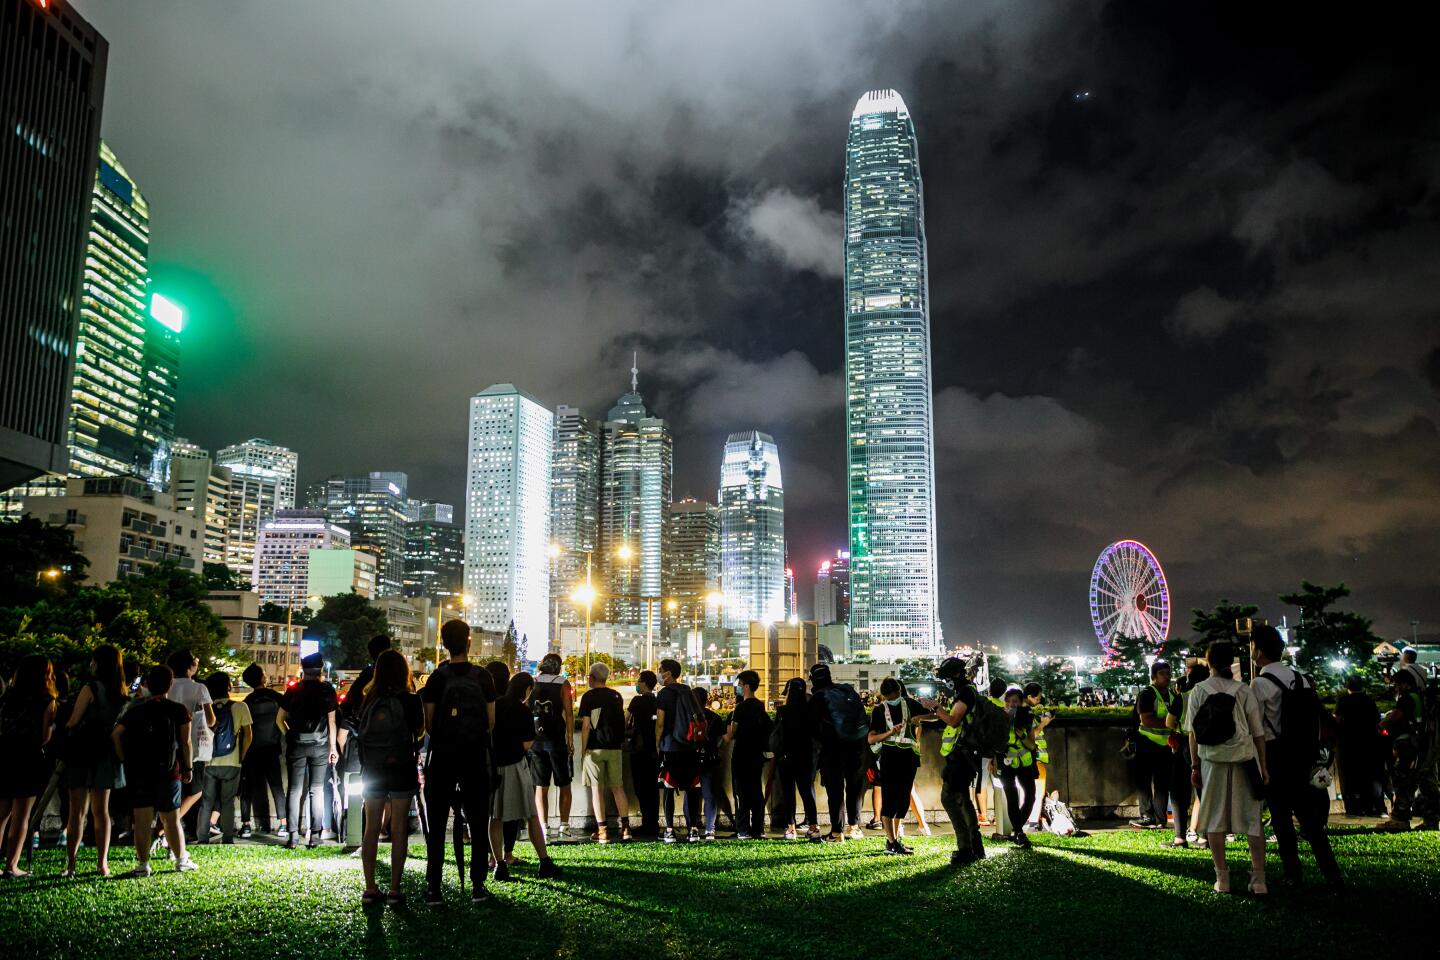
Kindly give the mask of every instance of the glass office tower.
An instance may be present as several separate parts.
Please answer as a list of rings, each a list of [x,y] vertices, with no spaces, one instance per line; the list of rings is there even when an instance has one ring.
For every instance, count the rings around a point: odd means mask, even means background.
[[[777,446],[770,435],[756,431],[729,434],[724,449],[719,490],[721,581],[724,602],[722,617],[724,626],[744,632],[751,621],[780,622],[786,619],[785,594],[786,590],[783,487]]]
[[[850,122],[846,151],[845,210],[845,321],[848,515],[852,567],[851,627],[856,649],[880,659],[938,653],[934,468],[927,261],[922,188],[915,128],[903,98],[893,90],[868,91],[857,103]]]

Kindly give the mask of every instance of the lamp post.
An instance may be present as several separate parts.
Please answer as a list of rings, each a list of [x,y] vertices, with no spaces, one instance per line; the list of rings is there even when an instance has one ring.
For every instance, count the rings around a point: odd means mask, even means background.
[[[591,580],[591,568],[590,557],[587,551],[586,581],[577,587],[571,596],[572,601],[579,605],[583,605],[585,609],[585,633],[584,637],[585,651],[585,673],[588,678],[591,662],[591,612],[596,595]]]
[[[557,577],[557,565],[561,550],[559,543],[551,542],[548,548],[548,554],[550,561],[550,578],[553,612],[553,624],[551,644],[557,651],[560,646],[560,599],[558,593],[555,589]]]
[[[717,649],[717,645],[713,642],[709,644],[707,649],[710,656],[707,659],[707,676],[713,676],[709,669],[710,665],[709,661],[713,660]]]

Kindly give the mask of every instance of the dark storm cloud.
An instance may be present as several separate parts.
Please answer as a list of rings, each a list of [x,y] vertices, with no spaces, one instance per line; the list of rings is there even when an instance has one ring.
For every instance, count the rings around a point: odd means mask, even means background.
[[[1114,538],[1145,539],[1167,564],[1178,612],[1225,595],[1266,601],[1301,578],[1348,580],[1387,634],[1440,618],[1436,577],[1440,476],[1437,430],[1440,138],[1415,31],[1268,15],[1250,5],[761,2],[556,4],[232,3],[79,0],[113,43],[104,132],[152,201],[158,277],[193,280],[214,294],[184,361],[181,431],[213,446],[258,433],[298,447],[307,479],[342,470],[407,469],[417,494],[460,500],[464,398],[493,381],[513,380],[545,400],[601,414],[626,386],[632,350],[640,353],[642,391],[678,432],[676,491],[713,497],[721,442],[732,429],[774,433],[784,459],[790,549],[801,580],[845,537],[839,212],[845,127],[854,98],[871,86],[897,86],[917,116],[930,243],[943,612],[948,637],[1074,646],[1088,631],[1082,595],[1095,554]]]

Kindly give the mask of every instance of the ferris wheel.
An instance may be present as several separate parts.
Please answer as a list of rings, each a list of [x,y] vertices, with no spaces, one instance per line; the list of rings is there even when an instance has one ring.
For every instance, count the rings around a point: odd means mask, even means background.
[[[1090,579],[1089,602],[1093,628],[1101,646],[1108,654],[1118,636],[1141,638],[1158,647],[1167,639],[1170,622],[1170,594],[1163,570],[1155,556],[1144,544],[1134,540],[1121,540],[1106,547],[1097,560]]]

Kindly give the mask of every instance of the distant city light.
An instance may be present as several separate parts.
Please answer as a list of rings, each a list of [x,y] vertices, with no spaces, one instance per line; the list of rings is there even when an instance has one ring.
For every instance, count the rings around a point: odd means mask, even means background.
[[[1337,672],[1344,672],[1348,667],[1348,663],[1346,660],[1337,658],[1330,661],[1330,667]]]
[[[184,318],[184,312],[181,307],[159,293],[152,295],[150,311],[152,317],[158,322],[177,333],[181,332]]]
[[[1006,665],[1012,669],[1017,668],[1021,665],[1021,657],[1017,654],[1012,653],[1006,655],[1004,658]]]

